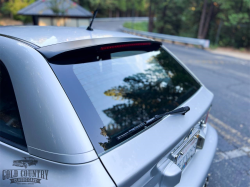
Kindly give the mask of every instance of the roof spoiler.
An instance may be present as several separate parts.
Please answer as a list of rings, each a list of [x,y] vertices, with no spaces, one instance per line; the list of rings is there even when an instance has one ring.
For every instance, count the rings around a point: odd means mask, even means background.
[[[81,40],[66,42],[61,43],[43,47],[36,49],[38,51],[47,59],[50,59],[60,54],[67,52],[74,51],[80,49],[98,46],[117,44],[121,44],[135,42],[139,42],[137,43],[144,42],[156,43],[160,46],[161,42],[159,42],[147,39],[141,38],[134,38],[114,37],[107,37],[109,38],[105,38],[89,39]]]

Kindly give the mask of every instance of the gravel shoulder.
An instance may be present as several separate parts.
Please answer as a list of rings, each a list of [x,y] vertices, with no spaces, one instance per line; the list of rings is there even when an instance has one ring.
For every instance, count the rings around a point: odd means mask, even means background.
[[[206,50],[212,53],[215,53],[216,54],[229,56],[242,59],[246,60],[250,60],[250,51],[244,51],[244,52],[237,50],[229,48],[218,48],[214,50],[208,49]]]

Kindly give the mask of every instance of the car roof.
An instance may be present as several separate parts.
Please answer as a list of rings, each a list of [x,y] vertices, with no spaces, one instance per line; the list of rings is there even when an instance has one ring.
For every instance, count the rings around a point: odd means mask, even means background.
[[[126,33],[109,31],[99,30],[94,29],[93,31],[89,31],[84,27],[77,28],[75,27],[64,27],[46,26],[40,27],[42,26],[6,26],[4,27],[0,27],[0,35],[6,35],[24,40],[40,47],[44,47],[50,45],[66,42],[71,41],[83,40],[88,39],[104,38],[113,37],[131,37],[131,35]],[[133,37],[137,38],[141,38],[142,37],[138,37],[133,35]]]

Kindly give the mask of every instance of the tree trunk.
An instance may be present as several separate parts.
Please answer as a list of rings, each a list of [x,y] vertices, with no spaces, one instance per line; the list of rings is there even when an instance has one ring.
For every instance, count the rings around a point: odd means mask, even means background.
[[[130,13],[128,9],[127,11],[127,13],[126,17],[130,17]]]
[[[0,0],[0,8],[1,8],[4,2],[4,0]]]
[[[169,5],[171,2],[171,0],[169,0],[167,4],[165,4],[162,12],[162,18],[163,20],[166,16],[166,13]],[[159,28],[158,32],[159,30],[159,33],[163,33],[164,31],[165,25],[164,24]]]
[[[202,8],[202,13],[200,21],[198,34],[198,38],[202,38],[203,25],[204,25],[205,18],[207,5],[207,0],[204,0],[203,9]]]
[[[112,11],[113,10],[109,9],[109,17],[112,17]]]
[[[243,0],[241,0],[240,7],[239,6],[239,11],[237,12],[241,12],[242,10],[243,4]]]
[[[149,3],[149,16],[148,27],[148,31],[151,32],[153,31],[154,23],[154,15],[152,5],[153,7],[152,2],[154,0],[150,0]]]
[[[167,5],[165,5],[162,12],[162,19],[164,19],[166,15],[166,13]],[[165,23],[161,24],[161,26],[158,30],[159,33],[163,33],[165,25],[163,24]],[[161,19],[161,21],[162,21],[162,20]],[[164,23],[164,20],[163,21]]]
[[[135,11],[135,17],[139,17],[139,11]]]
[[[120,17],[120,13],[118,9],[116,11],[116,17]]]
[[[220,34],[222,26],[223,26],[223,22],[221,19],[220,22],[217,32],[215,41],[215,45],[218,45],[219,39]]]
[[[209,26],[213,11],[214,5],[215,4],[211,3],[208,14],[206,18],[205,24],[202,32],[201,37],[203,39],[206,37]]]

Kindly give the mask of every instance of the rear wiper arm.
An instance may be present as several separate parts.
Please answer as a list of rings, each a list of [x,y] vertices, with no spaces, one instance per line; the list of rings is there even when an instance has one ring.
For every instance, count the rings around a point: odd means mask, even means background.
[[[181,107],[176,109],[169,112],[164,113],[159,115],[156,115],[152,118],[136,126],[125,133],[117,137],[118,140],[120,140],[125,137],[129,135],[135,131],[138,130],[143,127],[148,126],[159,120],[168,115],[180,114],[185,115],[190,109],[190,107],[186,106],[185,107]]]
[[[169,112],[163,113],[165,114],[156,115],[152,118],[144,122],[146,126],[151,125],[151,124],[168,115],[180,114],[181,113],[182,115],[186,115],[184,114],[186,113],[191,109],[187,106],[185,107],[178,108]]]

